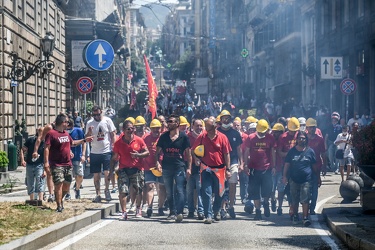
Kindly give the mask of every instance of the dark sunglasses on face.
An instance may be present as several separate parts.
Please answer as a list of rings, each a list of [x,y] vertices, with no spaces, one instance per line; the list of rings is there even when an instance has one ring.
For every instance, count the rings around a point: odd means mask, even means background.
[[[168,120],[167,123],[174,123],[174,121],[172,120]]]
[[[136,128],[132,127],[130,127],[126,128],[127,131],[134,130]]]
[[[102,114],[94,114],[91,116],[100,116]]]

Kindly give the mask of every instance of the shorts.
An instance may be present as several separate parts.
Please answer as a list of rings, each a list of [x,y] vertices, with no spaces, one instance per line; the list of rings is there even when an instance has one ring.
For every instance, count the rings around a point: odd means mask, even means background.
[[[148,183],[157,183],[163,185],[164,185],[164,181],[162,176],[158,177],[155,176],[152,172],[153,171],[147,170],[144,171],[144,177],[146,185]]]
[[[272,184],[273,186],[272,178],[272,174],[271,169],[265,170],[260,170],[250,169],[249,181],[248,190],[248,196],[250,200],[259,200],[262,198],[268,198],[271,196],[272,192]]]
[[[349,166],[353,165],[353,159],[348,157],[348,158],[341,159],[337,159],[339,163],[339,166],[351,165]]]
[[[133,187],[136,192],[137,195],[142,193],[142,190],[144,186],[144,175],[143,171],[133,168],[123,168],[118,170],[118,183],[119,193],[127,195],[129,194],[129,189],[130,185]]]
[[[290,191],[292,199],[292,203],[297,204],[299,203],[304,204],[309,203],[310,199],[311,191],[311,184],[310,182],[306,182],[299,184],[290,179],[289,181],[290,185]]]
[[[279,192],[284,193],[285,189],[285,185],[282,180],[283,176],[283,173],[281,172],[276,172],[275,175],[272,176],[273,182],[273,187],[272,192],[275,193],[276,189]]]
[[[101,173],[103,169],[103,171],[108,171],[110,167],[111,153],[112,152],[107,152],[109,153],[97,154],[90,154],[90,173]]]
[[[64,182],[72,183],[72,168],[71,166],[67,167],[63,167],[51,166],[51,169],[53,181],[54,184],[58,184]]]
[[[44,171],[43,164],[27,164],[26,167],[26,183],[28,194],[29,195],[36,193],[44,192],[45,186],[45,177],[42,177],[43,171]]]
[[[73,167],[73,176],[84,176],[84,168],[82,163],[80,162],[82,161],[72,161]]]
[[[238,180],[238,164],[232,164],[229,169],[231,174],[231,176],[228,180],[228,183],[231,184],[237,184]]]

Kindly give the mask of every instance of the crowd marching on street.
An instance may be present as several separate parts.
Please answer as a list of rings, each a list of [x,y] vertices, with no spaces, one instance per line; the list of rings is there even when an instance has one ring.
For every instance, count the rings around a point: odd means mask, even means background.
[[[357,172],[356,153],[351,141],[357,130],[373,121],[368,114],[361,118],[356,114],[347,122],[336,112],[328,114],[327,110],[321,109],[307,117],[297,116],[283,117],[271,112],[270,103],[266,103],[264,108],[267,115],[257,113],[254,117],[243,113],[235,117],[235,107],[231,102],[226,105],[219,105],[221,114],[214,116],[209,112],[195,111],[195,107],[187,108],[189,113],[186,117],[180,114],[160,115],[149,122],[142,116],[126,118],[120,126],[121,131],[117,131],[113,120],[115,112],[110,106],[105,113],[98,105],[92,108],[91,117],[83,121],[76,111],[73,115],[60,113],[53,123],[37,129],[36,135],[27,140],[21,153],[21,161],[27,172],[27,189],[31,199],[36,198],[42,200],[46,184],[49,195],[47,201],[56,202],[58,212],[64,212],[64,201],[71,199],[70,186],[74,178],[74,199],[81,199],[80,190],[85,168],[90,168],[96,193],[93,202],[111,201],[113,194],[118,193],[121,211],[120,220],[128,220],[130,213],[137,217],[167,216],[167,220],[181,222],[185,218],[196,218],[207,224],[224,219],[237,218],[234,206],[236,202],[236,190],[239,183],[240,198],[246,212],[254,215],[254,220],[261,220],[271,216],[271,211],[278,216],[289,214],[293,224],[311,225],[309,215],[314,215],[322,176],[331,171],[341,175],[343,181],[350,175]],[[157,213],[153,211],[154,193],[155,189],[158,196]],[[282,210],[285,196],[289,207],[289,211]],[[104,190],[101,190],[101,179],[104,174]],[[300,203],[302,208],[301,220],[298,213]]]

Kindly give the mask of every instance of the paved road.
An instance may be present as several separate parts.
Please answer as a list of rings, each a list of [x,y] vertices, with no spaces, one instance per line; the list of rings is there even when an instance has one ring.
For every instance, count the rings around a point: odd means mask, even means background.
[[[261,221],[253,221],[254,215],[249,215],[243,212],[243,205],[236,205],[237,218],[233,220],[227,220],[207,225],[200,221],[192,219],[186,219],[180,224],[166,221],[165,217],[157,217],[137,219],[131,215],[129,221],[118,221],[117,215],[101,221],[64,238],[58,242],[47,246],[43,249],[127,249],[131,248],[174,249],[346,249],[343,245],[329,233],[320,213],[323,203],[338,192],[340,178],[336,174],[323,178],[323,185],[320,189],[318,215],[312,216],[313,224],[307,228],[300,225],[293,226],[288,215],[278,216],[272,212],[271,217]],[[285,213],[288,208],[284,207]]]

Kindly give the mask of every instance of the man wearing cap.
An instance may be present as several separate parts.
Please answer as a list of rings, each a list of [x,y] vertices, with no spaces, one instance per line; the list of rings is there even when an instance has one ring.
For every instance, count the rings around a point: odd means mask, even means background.
[[[336,139],[338,134],[342,133],[342,126],[339,124],[340,116],[338,112],[333,112],[331,116],[331,123],[329,127],[328,126],[327,131],[324,137],[325,141],[325,147],[327,150],[328,158],[330,166],[332,171],[335,171],[335,174],[339,174],[339,165],[338,167],[339,162],[337,161],[335,155],[337,150],[337,146],[333,143]]]
[[[238,178],[238,172],[242,171],[243,165],[243,155],[241,145],[243,143],[242,138],[239,132],[232,128],[231,118],[231,114],[227,110],[223,110],[220,115],[221,126],[217,130],[222,133],[227,137],[229,142],[232,149],[230,153],[230,166],[229,168],[231,177],[226,181],[229,185],[229,203],[228,212],[231,218],[235,218],[236,216],[234,210],[234,204],[236,193],[236,186]]]
[[[201,195],[201,185],[200,166],[195,164],[197,162],[192,160],[192,166],[191,175],[187,182],[187,200],[189,213],[187,218],[194,218],[194,213],[197,206],[197,214],[199,220],[204,220],[204,212],[202,200]],[[188,134],[189,141],[192,148],[196,139],[203,131],[203,120],[193,118],[192,123],[192,130]],[[196,198],[195,200],[194,190],[196,190]]]
[[[288,131],[284,132],[279,138],[277,142],[277,153],[281,160],[283,167],[285,160],[285,158],[289,150],[295,146],[296,142],[297,131],[301,130],[300,129],[300,125],[298,119],[295,117],[291,117],[288,122],[287,125]],[[292,214],[291,208],[291,200],[289,194],[289,187],[286,187],[286,189],[284,189],[284,193],[287,194],[290,207],[290,209],[289,213]],[[283,200],[280,200],[281,202],[278,207],[277,212],[278,215],[282,215],[282,204]],[[280,192],[279,195],[285,195]]]
[[[249,199],[254,200],[254,203],[256,210],[255,220],[262,220],[261,211],[261,200],[263,197],[264,216],[270,217],[269,199],[272,193],[272,170],[275,165],[276,157],[275,151],[276,147],[276,142],[274,137],[268,133],[269,126],[267,120],[262,119],[257,122],[256,133],[250,134],[245,143],[246,147],[245,160],[245,170],[249,175],[249,186],[248,190],[249,194]]]
[[[282,211],[281,209],[283,201],[285,188],[285,184],[282,181],[282,177],[283,175],[282,170],[283,162],[280,156],[281,155],[276,154],[276,163],[274,168],[272,169],[273,181],[272,197],[271,202],[271,210],[276,213],[276,200],[275,196],[276,190],[277,188],[278,194],[278,204],[279,204],[277,212],[278,212],[278,215],[282,215]],[[278,142],[279,137],[283,134],[285,130],[284,126],[280,123],[275,123],[272,129],[272,134],[274,137],[276,142]]]
[[[257,120],[256,118],[252,116],[248,116],[245,121],[245,123],[244,121],[245,125],[246,131],[244,132],[248,135],[255,132],[256,123],[258,122],[258,118]]]
[[[150,153],[150,155],[143,159],[143,164],[145,179],[145,186],[143,196],[147,203],[148,207],[146,212],[148,217],[151,217],[152,213],[152,204],[154,196],[154,189],[156,185],[158,196],[158,216],[164,216],[163,206],[166,199],[166,193],[164,183],[162,176],[158,177],[154,175],[150,169],[156,167],[155,155],[156,149],[156,145],[161,133],[161,129],[162,125],[158,119],[153,119],[150,124],[151,132],[145,136],[144,141]],[[158,158],[161,162],[162,157]]]
[[[168,203],[169,203],[170,213],[167,219],[170,220],[174,220],[177,222],[182,222],[183,218],[183,210],[185,201],[184,196],[184,184],[186,180],[186,177],[189,178],[191,173],[191,156],[189,139],[185,133],[179,131],[180,116],[175,115],[170,115],[167,121],[168,127],[168,131],[162,134],[158,141],[155,156],[156,166],[159,171],[162,170],[163,177],[166,190]],[[183,158],[184,155],[187,156],[187,169],[185,174],[185,162]],[[163,157],[162,164],[160,164],[159,157],[162,151],[163,153]],[[174,192],[174,182],[176,185],[176,189]]]
[[[317,125],[316,120],[312,118],[308,118],[306,122],[307,135],[308,139],[308,146],[314,150],[316,159],[316,167],[319,174],[322,170],[322,166],[325,165],[325,155],[326,151],[323,137],[319,136],[316,131]],[[311,187],[311,198],[309,210],[311,215],[315,215],[315,209],[318,196],[318,191],[319,183],[318,178],[320,179],[320,173],[318,177],[313,171]]]
[[[225,135],[215,129],[215,118],[210,116],[205,122],[206,132],[199,135],[195,141],[192,149],[195,155],[195,164],[201,166],[201,193],[204,210],[204,214],[207,219],[203,222],[206,224],[211,224],[213,219],[218,222],[221,218],[219,212],[223,195],[225,190],[225,177],[230,178],[230,172],[229,168],[230,164],[230,156],[229,152],[232,150],[229,141]],[[215,195],[213,205],[212,202],[213,194]]]

